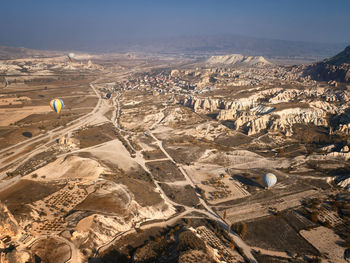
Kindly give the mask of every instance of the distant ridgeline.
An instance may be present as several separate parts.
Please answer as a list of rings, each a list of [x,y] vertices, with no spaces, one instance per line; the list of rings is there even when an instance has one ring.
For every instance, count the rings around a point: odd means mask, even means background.
[[[39,50],[20,47],[0,46],[0,60],[5,59],[16,59],[32,57],[43,57],[58,56],[66,54],[64,53],[66,52],[59,51]]]

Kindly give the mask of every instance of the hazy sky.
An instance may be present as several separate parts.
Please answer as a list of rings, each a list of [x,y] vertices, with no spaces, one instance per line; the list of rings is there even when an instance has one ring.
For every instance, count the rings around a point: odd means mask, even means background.
[[[131,39],[194,35],[233,34],[277,39],[340,43],[350,41],[350,0],[227,0],[127,0],[121,1],[113,0],[0,0],[0,45],[8,45],[23,46],[32,48],[59,49],[75,48],[81,45],[91,45],[103,43],[117,43],[122,40]]]

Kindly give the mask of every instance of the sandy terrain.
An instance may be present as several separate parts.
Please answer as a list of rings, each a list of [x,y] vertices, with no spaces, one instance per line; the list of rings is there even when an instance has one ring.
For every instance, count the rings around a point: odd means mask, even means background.
[[[131,158],[129,153],[118,139],[104,143],[91,149],[89,149],[89,153],[101,160],[109,163],[117,165],[120,168],[126,171],[127,171],[133,168],[137,170],[138,166],[136,162],[135,162],[133,158]]]
[[[51,112],[51,108],[47,105],[47,106],[31,106],[20,108],[0,108],[0,126],[7,126],[28,116],[32,114],[37,114]]]
[[[98,178],[99,175],[105,171],[105,168],[100,165],[97,161],[91,159],[74,156],[69,156],[65,157],[60,157],[55,161],[45,166],[24,177],[27,178],[32,178],[32,174],[37,174],[40,180],[51,180],[69,178],[73,179],[77,178],[88,179],[93,179]],[[44,176],[44,179],[41,177]]]

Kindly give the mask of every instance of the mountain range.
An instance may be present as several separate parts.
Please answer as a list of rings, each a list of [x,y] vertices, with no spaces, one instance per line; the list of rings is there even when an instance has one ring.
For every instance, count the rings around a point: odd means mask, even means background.
[[[61,51],[40,50],[32,49],[21,47],[1,46],[0,47],[0,59],[16,59],[30,57],[44,57],[59,56],[65,54],[65,52]]]
[[[186,36],[178,37],[138,39],[130,40],[121,40],[114,42],[99,41],[91,43],[76,43],[76,45],[63,47],[59,46],[55,47],[56,50],[71,51],[79,51],[93,53],[109,53],[116,52],[120,53],[133,52],[158,53],[176,56],[199,57],[209,57],[215,55],[238,54],[243,54],[249,56],[263,56],[267,58],[279,57],[288,58],[313,58],[314,61],[329,57],[339,52],[347,44],[343,43],[319,43],[270,39],[236,35],[212,35],[210,36]],[[6,58],[2,51],[5,47],[0,47],[0,58]]]

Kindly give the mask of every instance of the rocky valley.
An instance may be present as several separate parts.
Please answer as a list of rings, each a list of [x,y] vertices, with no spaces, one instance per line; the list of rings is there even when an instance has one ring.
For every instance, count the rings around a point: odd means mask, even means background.
[[[202,58],[176,58],[172,56],[131,53],[123,54],[79,54],[66,56],[57,53],[44,57],[7,59],[0,62],[0,236],[0,262],[262,262],[349,262],[350,139],[350,86],[345,76],[339,78],[331,74],[324,78],[321,66],[326,63],[337,74],[347,67],[347,47],[344,52],[320,63],[299,66],[279,65],[263,57],[236,54],[218,55]],[[50,108],[50,101],[57,98],[65,103],[57,114],[57,106]]]

